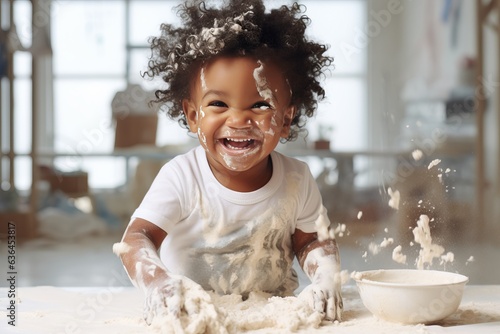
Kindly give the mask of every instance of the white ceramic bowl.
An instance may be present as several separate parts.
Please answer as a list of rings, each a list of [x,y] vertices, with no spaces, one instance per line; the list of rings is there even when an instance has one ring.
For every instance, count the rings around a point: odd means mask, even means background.
[[[354,273],[353,278],[357,284],[361,299],[368,310],[377,317],[388,321],[406,324],[414,324],[421,323],[425,324],[434,323],[454,313],[460,305],[465,285],[468,281],[468,277],[458,274],[448,272],[428,270],[396,269],[392,270],[376,270]]]

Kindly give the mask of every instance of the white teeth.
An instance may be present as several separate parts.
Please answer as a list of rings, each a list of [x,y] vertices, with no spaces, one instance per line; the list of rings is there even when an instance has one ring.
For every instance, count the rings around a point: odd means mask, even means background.
[[[225,145],[230,148],[234,150],[245,150],[249,149],[252,144],[254,140],[253,139],[233,138],[225,138]],[[245,143],[243,146],[245,147],[234,146],[232,146],[237,144],[235,143]]]
[[[253,139],[237,139],[227,138],[228,141],[241,142],[247,141],[251,141]]]

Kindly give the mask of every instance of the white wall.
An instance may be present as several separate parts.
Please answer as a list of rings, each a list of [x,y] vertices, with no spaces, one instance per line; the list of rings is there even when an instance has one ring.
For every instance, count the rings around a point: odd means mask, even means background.
[[[442,23],[441,16],[445,0],[369,0],[368,22],[373,22],[375,15],[380,16],[390,11],[390,7],[397,9],[381,32],[370,39],[369,52],[371,107],[374,125],[380,127],[372,132],[373,145],[383,147],[395,144],[393,140],[399,136],[399,128],[405,105],[402,100],[403,95],[410,94],[412,98],[447,98],[452,88],[457,85],[459,62],[464,56],[475,55],[475,16],[474,1],[464,1],[458,26],[458,36],[456,44],[452,45],[451,39],[452,31],[452,23]]]
[[[485,57],[485,71],[487,79],[485,87],[486,93],[489,98],[485,118],[485,141],[486,169],[487,177],[491,182],[491,186],[489,190],[486,194],[486,206],[488,218],[486,224],[492,231],[491,235],[496,235],[500,240],[500,141],[500,108],[499,93],[500,85],[499,70],[500,48],[498,35],[490,28],[484,30]],[[499,21],[497,17],[497,25]],[[497,12],[500,13],[500,8]]]
[[[369,98],[370,126],[369,141],[374,149],[389,149],[400,144],[402,139],[404,110],[403,95],[419,98],[446,98],[452,88],[457,87],[459,79],[459,64],[463,56],[476,56],[476,21],[475,0],[463,0],[459,18],[457,22],[456,39],[453,43],[453,21],[443,21],[442,16],[445,0],[369,0],[368,23],[395,8],[385,27],[370,39],[369,50]],[[500,200],[500,181],[498,176],[499,142],[497,135],[499,131],[498,120],[498,65],[499,54],[497,34],[485,28],[486,65],[485,70],[489,84],[486,88],[489,94],[488,109],[485,116],[485,127],[486,173],[487,181],[491,186],[486,195],[486,223],[489,228],[500,228],[500,211],[497,207]]]
[[[374,34],[369,38],[368,49],[368,105],[369,143],[371,149],[391,149],[394,141],[399,135],[399,127],[401,108],[399,97],[399,71],[401,59],[398,55],[401,37],[400,30],[403,12],[394,14],[389,11],[387,0],[369,0],[368,5],[367,26],[379,24],[380,29],[378,34]],[[382,19],[385,13],[387,20]]]

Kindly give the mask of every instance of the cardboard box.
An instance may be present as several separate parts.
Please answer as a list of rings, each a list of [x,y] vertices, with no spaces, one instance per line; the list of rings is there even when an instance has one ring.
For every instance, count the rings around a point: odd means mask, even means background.
[[[89,191],[88,178],[88,173],[83,171],[66,172],[56,171],[52,167],[48,166],[40,166],[40,179],[48,182],[50,186],[50,191],[54,191],[59,190],[63,192],[67,195],[71,197],[77,197],[84,196],[88,195]]]
[[[135,114],[131,113],[126,115],[116,117],[115,144],[115,148],[127,148],[139,145],[149,145],[156,146],[156,137],[158,121],[158,114]]]
[[[88,195],[89,191],[88,180],[88,173],[82,171],[78,172],[63,173],[59,174],[60,180],[59,189],[66,194],[71,197],[76,197]]]
[[[330,148],[330,141],[324,140],[316,140],[314,143],[314,149],[319,150],[329,150]]]

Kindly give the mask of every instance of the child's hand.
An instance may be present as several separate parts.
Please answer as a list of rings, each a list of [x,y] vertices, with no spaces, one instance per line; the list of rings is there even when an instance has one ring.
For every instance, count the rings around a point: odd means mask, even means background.
[[[315,311],[317,311],[323,314],[326,320],[341,320],[343,305],[340,289],[340,284],[331,280],[331,278],[322,280],[320,276],[316,281],[305,287],[303,291],[299,294],[298,298],[304,301]]]
[[[305,256],[302,267],[312,283],[301,292],[298,297],[309,305],[314,310],[322,313],[327,320],[336,320],[341,321],[343,306],[341,291],[340,262],[336,245],[335,240],[328,240],[321,242],[312,242],[309,249],[302,253],[302,258]]]
[[[175,275],[170,275],[166,278],[159,278],[152,282],[146,290],[146,297],[144,311],[144,318],[148,325],[159,326],[163,332],[182,333],[227,333],[227,331],[221,322],[217,310],[213,304],[210,296],[202,287],[186,277]]]

